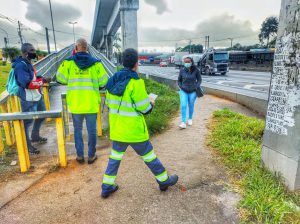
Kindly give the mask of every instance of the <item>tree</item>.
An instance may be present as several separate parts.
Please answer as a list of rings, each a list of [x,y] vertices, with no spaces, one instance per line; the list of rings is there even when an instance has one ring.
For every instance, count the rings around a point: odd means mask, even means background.
[[[14,47],[5,47],[7,48],[3,48],[3,55],[5,58],[9,58],[12,62],[12,58],[13,59],[21,54],[20,50],[18,48]]]
[[[203,53],[203,45],[199,44],[198,45],[192,44],[193,45],[188,45],[184,47],[180,47],[176,49],[176,52],[190,52],[191,49],[191,54],[196,53]]]
[[[252,45],[244,46],[239,43],[238,43],[236,44],[231,48],[232,47],[225,49],[228,51],[234,50],[235,51],[250,51],[250,49],[260,49],[264,47],[259,44],[256,44]]]
[[[48,55],[48,52],[37,49],[36,51],[37,55],[37,56],[42,57],[44,57]]]
[[[259,40],[263,45],[266,40],[267,42],[266,47],[273,47],[275,46],[275,42],[277,35],[278,28],[279,22],[277,17],[269,17],[265,19],[265,20],[262,24],[259,36]]]
[[[117,60],[117,63],[120,63],[121,61],[122,50],[121,43],[122,39],[121,41],[120,33],[116,33],[116,35],[114,37],[113,41],[114,55]]]

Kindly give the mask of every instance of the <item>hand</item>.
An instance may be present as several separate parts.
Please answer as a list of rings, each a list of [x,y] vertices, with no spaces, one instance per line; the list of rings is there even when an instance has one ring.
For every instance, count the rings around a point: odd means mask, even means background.
[[[44,82],[46,83],[50,83],[52,80],[52,78],[46,77],[48,78],[43,78]]]
[[[149,98],[150,102],[154,107],[155,105],[155,100],[151,98]]]

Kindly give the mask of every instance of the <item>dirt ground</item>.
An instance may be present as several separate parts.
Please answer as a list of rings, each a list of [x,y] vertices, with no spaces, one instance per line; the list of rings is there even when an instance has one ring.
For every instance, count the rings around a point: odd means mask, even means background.
[[[239,195],[230,190],[226,173],[224,167],[218,163],[213,154],[206,145],[206,137],[209,131],[207,127],[213,111],[226,107],[251,116],[256,116],[251,111],[235,103],[211,96],[206,96],[196,102],[194,125],[185,130],[179,130],[180,116],[178,115],[173,121],[169,129],[163,133],[152,138],[152,142],[158,156],[170,174],[178,174],[180,183],[166,192],[160,192],[154,178],[141,159],[129,148],[120,166],[117,182],[121,189],[106,200],[100,198],[100,191],[102,176],[106,168],[110,151],[109,148],[97,152],[99,157],[97,162],[92,165],[78,165],[74,160],[70,161],[68,167],[46,175],[12,201],[0,209],[0,223],[12,224],[65,223],[91,224],[130,223],[215,223],[222,224],[239,222],[236,206],[239,199]]]

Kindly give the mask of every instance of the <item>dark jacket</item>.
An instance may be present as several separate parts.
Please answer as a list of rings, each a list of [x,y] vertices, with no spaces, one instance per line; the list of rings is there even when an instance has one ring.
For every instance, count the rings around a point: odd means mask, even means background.
[[[113,77],[110,77],[106,85],[106,89],[110,94],[119,96],[123,96],[127,86],[131,79],[135,79],[136,80],[140,79],[137,73],[137,72],[131,70],[127,68],[123,68],[112,76]],[[154,107],[151,102],[151,104],[152,108],[147,112],[146,113],[138,112],[145,115],[146,115],[150,114],[152,111]],[[120,106],[122,102],[121,102],[119,106]]]
[[[38,90],[30,90],[31,84],[33,83],[34,77],[34,69],[32,64],[27,60],[21,57],[18,57],[13,60],[12,68],[14,69],[14,72],[18,86],[20,87],[18,95],[22,100],[27,101],[35,101],[38,96]]]
[[[109,93],[113,95],[122,96],[129,82],[132,78],[138,80],[139,78],[137,73],[126,68],[123,68],[112,76],[108,81],[106,85],[106,88]]]
[[[202,78],[200,72],[197,68],[194,68],[192,72],[185,68],[182,68],[180,71],[178,79],[178,84],[179,88],[185,92],[190,93],[195,92],[197,88],[198,87],[199,87],[202,82]]]

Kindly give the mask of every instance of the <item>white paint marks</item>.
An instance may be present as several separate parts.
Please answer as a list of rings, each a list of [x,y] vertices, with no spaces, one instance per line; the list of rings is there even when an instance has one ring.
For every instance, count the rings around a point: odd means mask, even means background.
[[[300,56],[299,44],[300,38],[300,33],[290,33],[285,35],[278,40],[275,54],[274,65],[274,73],[272,79],[269,103],[267,115],[266,120],[266,129],[270,131],[279,135],[288,135],[288,127],[292,127],[295,126],[294,114],[296,107],[300,106],[300,84],[299,82],[300,78],[299,74]]]
[[[244,88],[247,89],[252,89],[254,86],[254,88],[257,87],[269,87],[269,85],[265,85],[261,84],[263,85],[255,84],[256,85],[250,84],[252,85],[245,85]]]

